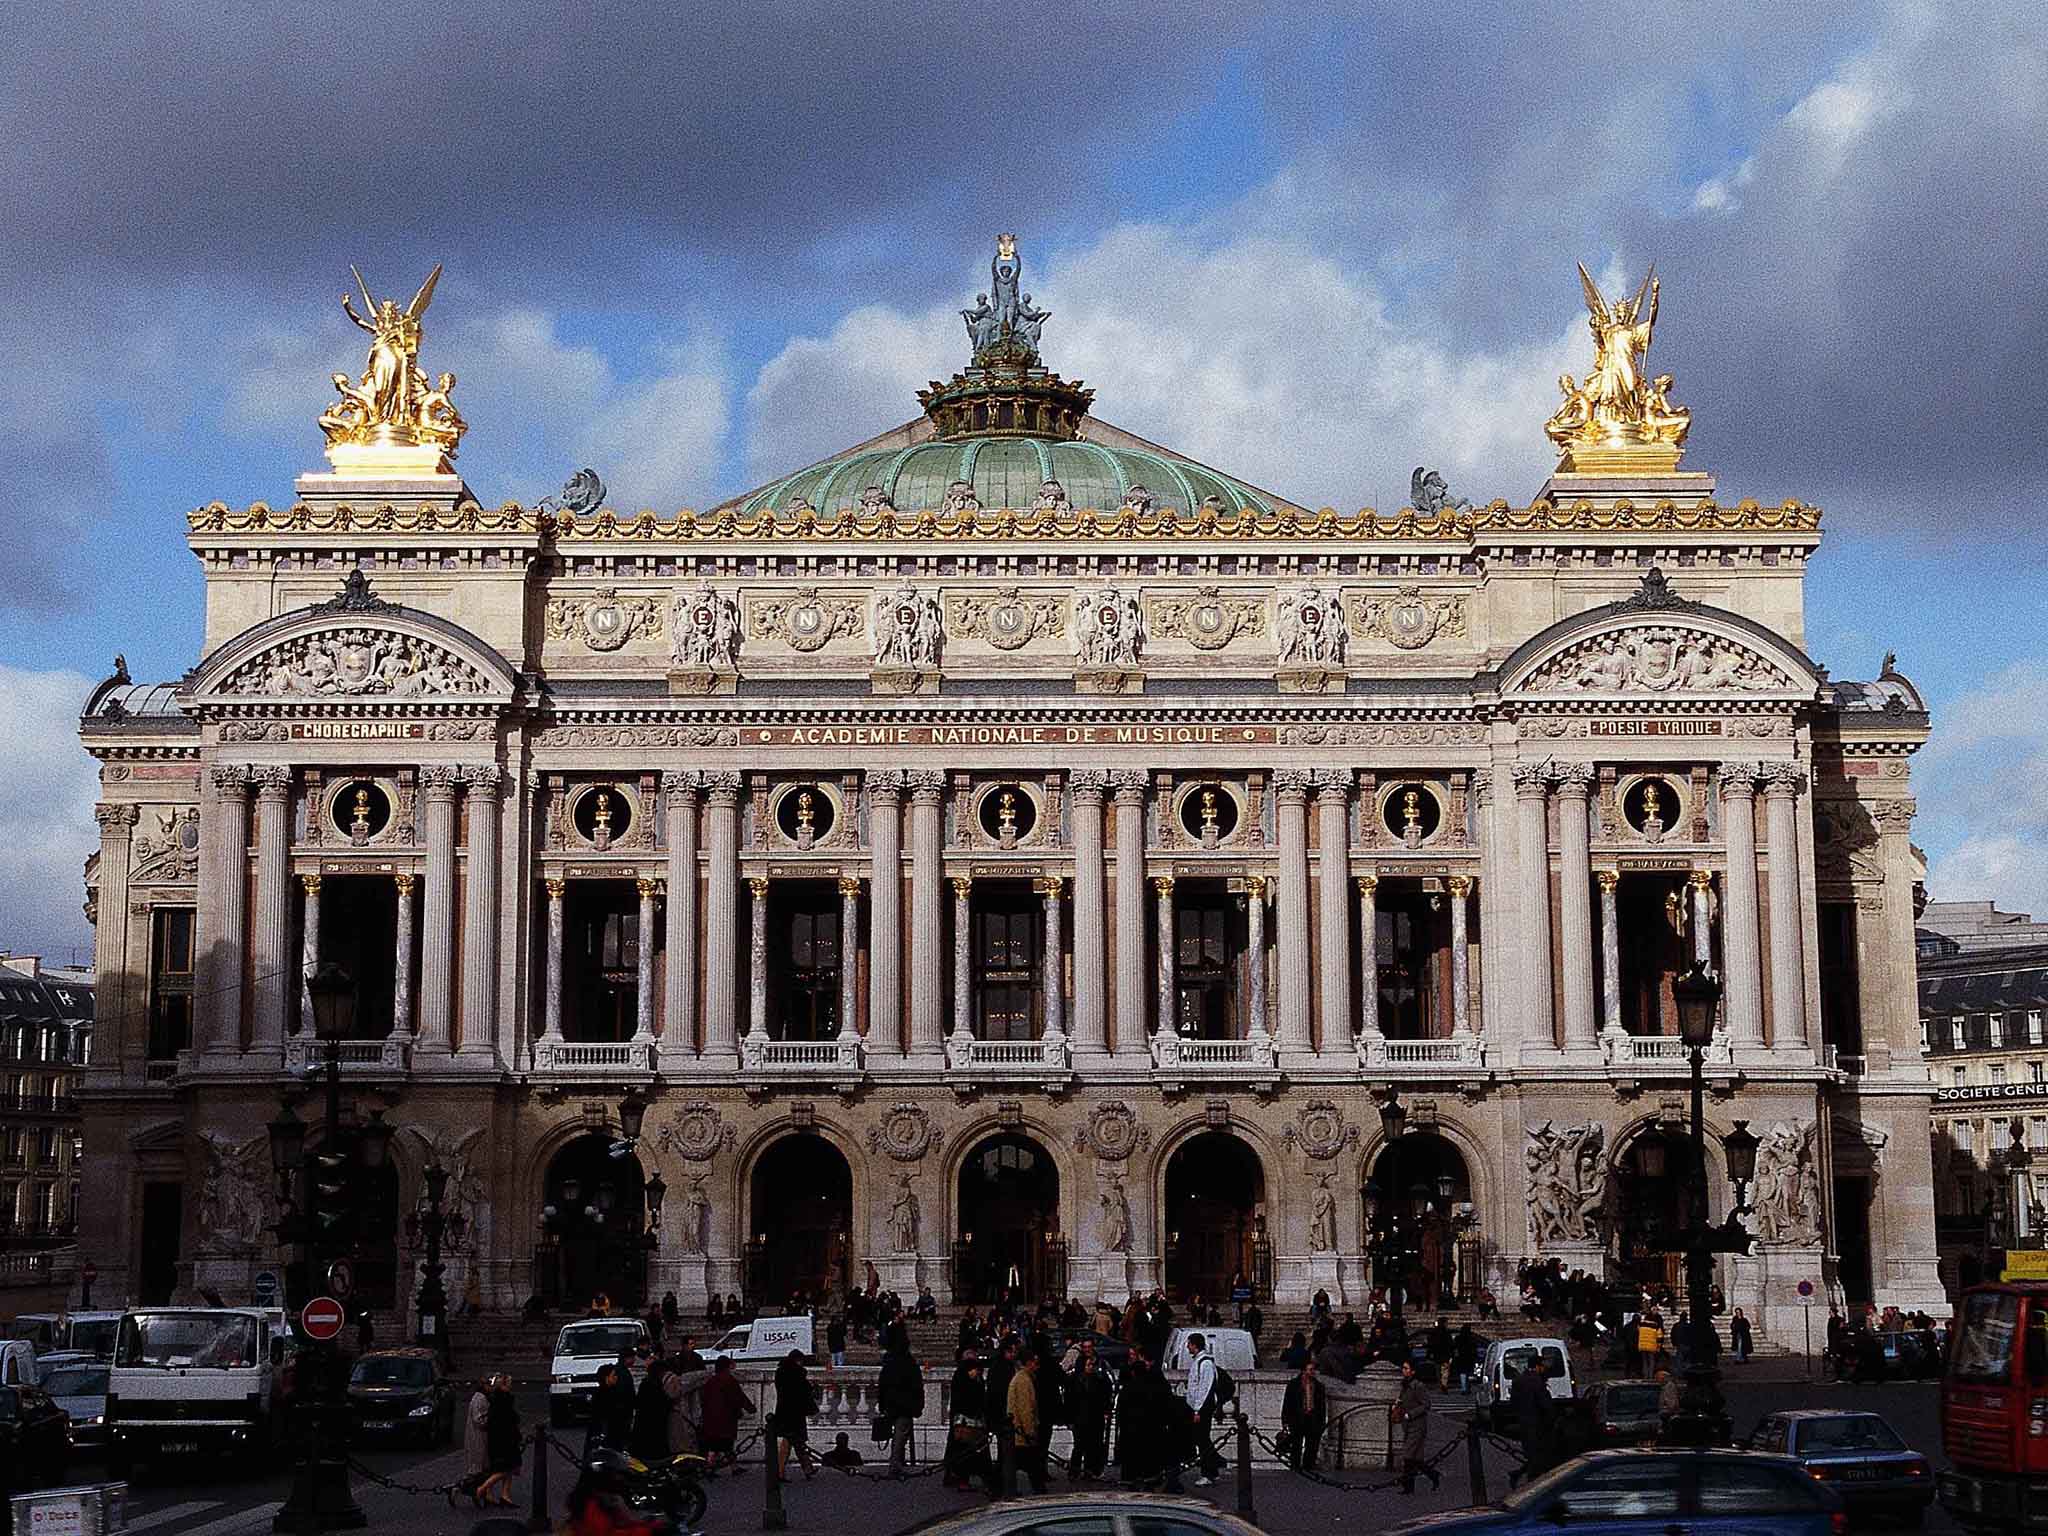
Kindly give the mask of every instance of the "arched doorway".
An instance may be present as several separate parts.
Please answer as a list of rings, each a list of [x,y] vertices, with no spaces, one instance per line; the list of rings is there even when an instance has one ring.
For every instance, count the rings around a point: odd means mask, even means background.
[[[645,1198],[642,1168],[635,1154],[613,1157],[610,1137],[591,1133],[567,1143],[549,1163],[543,1191],[543,1255],[540,1290],[548,1301],[579,1308],[599,1293],[608,1296],[616,1308],[639,1308],[645,1300],[647,1254],[643,1241]]]
[[[1478,1245],[1467,1238],[1474,1231],[1471,1181],[1464,1157],[1449,1139],[1432,1131],[1415,1131],[1385,1144],[1376,1157],[1362,1193],[1373,1285],[1386,1288],[1401,1284],[1407,1303],[1432,1310],[1479,1290]]]
[[[747,1244],[745,1282],[750,1300],[763,1305],[778,1305],[798,1299],[820,1302],[829,1292],[847,1290],[853,1206],[851,1169],[845,1156],[831,1141],[820,1135],[792,1134],[771,1144],[756,1163],[751,1182],[751,1225]]]
[[[1234,1279],[1241,1276],[1254,1288],[1263,1290],[1264,1178],[1259,1158],[1248,1144],[1224,1131],[1198,1134],[1176,1150],[1168,1162],[1165,1179],[1165,1276],[1169,1294],[1176,1299],[1202,1298],[1205,1303],[1228,1301]]]
[[[1613,1191],[1614,1275],[1652,1288],[1667,1287],[1679,1295],[1684,1291],[1684,1263],[1679,1236],[1695,1219],[1703,1205],[1706,1181],[1696,1166],[1689,1137],[1683,1130],[1651,1127],[1632,1139],[1615,1159],[1610,1187]]]
[[[958,1188],[958,1241],[955,1248],[956,1290],[975,1303],[996,1301],[1006,1288],[1027,1300],[1065,1292],[1064,1242],[1060,1232],[1058,1171],[1048,1151],[1027,1136],[1008,1133],[988,1138],[973,1149],[961,1165]]]

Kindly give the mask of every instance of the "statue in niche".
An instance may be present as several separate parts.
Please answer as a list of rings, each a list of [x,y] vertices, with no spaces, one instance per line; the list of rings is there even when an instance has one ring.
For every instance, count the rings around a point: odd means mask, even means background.
[[[902,1176],[899,1191],[891,1207],[890,1230],[892,1251],[899,1253],[915,1253],[917,1249],[920,1215],[918,1199],[912,1187],[908,1174]]]

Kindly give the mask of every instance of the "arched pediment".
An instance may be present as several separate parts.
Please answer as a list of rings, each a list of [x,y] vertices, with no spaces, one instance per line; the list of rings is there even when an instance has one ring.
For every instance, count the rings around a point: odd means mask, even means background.
[[[1517,647],[1500,669],[1502,696],[1621,698],[1703,697],[1810,700],[1818,696],[1820,672],[1796,645],[1746,616],[1681,598],[1653,568],[1635,595],[1559,622]]]
[[[195,669],[186,695],[193,701],[233,702],[306,701],[384,704],[432,701],[493,705],[508,704],[518,689],[517,676],[498,653],[468,630],[433,615],[376,598],[358,569],[335,599],[272,618],[222,644]]]

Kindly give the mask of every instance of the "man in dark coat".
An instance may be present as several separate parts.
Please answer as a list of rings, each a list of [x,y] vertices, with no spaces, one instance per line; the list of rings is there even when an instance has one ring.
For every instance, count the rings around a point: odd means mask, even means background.
[[[1112,1405],[1112,1394],[1108,1378],[1103,1372],[1093,1349],[1083,1350],[1076,1369],[1066,1377],[1065,1409],[1073,1431],[1073,1450],[1069,1465],[1070,1480],[1101,1478],[1106,1467],[1108,1426]]]
[[[672,1405],[665,1383],[667,1372],[665,1364],[659,1361],[650,1364],[637,1391],[629,1446],[630,1454],[650,1464],[667,1461],[669,1455],[669,1421]]]
[[[1525,1460],[1521,1475],[1532,1478],[1548,1470],[1551,1463],[1556,1413],[1543,1362],[1540,1357],[1531,1362],[1515,1379],[1509,1393],[1509,1405],[1519,1428]]]
[[[1167,1382],[1141,1345],[1133,1347],[1122,1377],[1118,1423],[1118,1457],[1124,1485],[1146,1487],[1161,1477],[1168,1453],[1169,1420],[1176,1404]]]
[[[1401,1486],[1404,1494],[1412,1494],[1417,1475],[1427,1476],[1433,1490],[1441,1485],[1440,1473],[1426,1463],[1429,1418],[1431,1407],[1429,1391],[1416,1374],[1412,1361],[1404,1361],[1401,1368],[1402,1387],[1391,1412],[1402,1433],[1402,1461]]]
[[[916,1421],[925,1409],[925,1392],[922,1371],[909,1350],[907,1338],[897,1331],[891,1335],[891,1346],[883,1357],[877,1388],[877,1405],[880,1416],[888,1420],[891,1432],[890,1475],[899,1479],[905,1476],[905,1463]]]
[[[1327,1420],[1327,1399],[1314,1362],[1305,1358],[1285,1389],[1281,1410],[1281,1424],[1287,1438],[1290,1464],[1295,1471],[1315,1471],[1319,1445]]]

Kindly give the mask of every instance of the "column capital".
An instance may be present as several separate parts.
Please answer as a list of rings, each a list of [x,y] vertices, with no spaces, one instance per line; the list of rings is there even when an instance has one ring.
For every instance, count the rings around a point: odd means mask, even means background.
[[[864,785],[871,802],[900,803],[904,786],[904,774],[902,770],[892,769],[867,770],[864,776]]]
[[[770,882],[768,878],[763,876],[751,876],[746,879],[752,898],[757,902],[766,900],[769,892]]]
[[[840,874],[837,884],[841,898],[856,898],[860,895],[862,882],[858,875],[850,874]]]
[[[1595,872],[1595,878],[1602,892],[1611,895],[1617,890],[1620,876],[1618,871],[1611,869],[1602,869]]]
[[[422,790],[429,799],[452,799],[463,776],[461,771],[456,765],[436,763],[423,766],[419,771],[418,779]]]
[[[704,786],[705,774],[697,768],[676,770],[664,770],[661,775],[661,788],[669,810],[694,805]]]
[[[317,873],[306,873],[299,877],[304,891],[307,896],[317,896],[321,891],[323,877]]]
[[[211,769],[211,777],[216,790],[233,795],[246,795],[251,785],[251,770],[248,765],[237,763],[215,763]]]
[[[1510,766],[1517,797],[1525,800],[1546,798],[1550,784],[1556,776],[1555,766],[1548,759],[1540,761],[1518,761]]]
[[[1167,898],[1171,896],[1175,885],[1175,877],[1171,874],[1164,874],[1151,877],[1151,883],[1158,896],[1162,898]]]
[[[1725,761],[1718,765],[1716,776],[1720,794],[1724,799],[1753,798],[1762,772],[1761,765],[1755,761]]]
[[[940,770],[921,769],[907,771],[904,776],[906,786],[909,790],[914,804],[933,805],[940,803],[946,787],[946,775]]]
[[[709,804],[721,807],[737,807],[741,789],[741,775],[734,771],[707,771],[704,775],[704,786]]]
[[[1309,769],[1283,768],[1275,771],[1272,780],[1277,796],[1300,803],[1304,802],[1313,784],[1314,776]]]
[[[1375,899],[1379,880],[1377,874],[1365,874],[1354,877],[1354,884],[1359,895],[1368,900]]]
[[[957,899],[966,899],[970,894],[973,883],[972,876],[956,874],[948,877],[948,883],[951,887]]]
[[[417,881],[416,876],[410,872],[399,872],[394,877],[394,881],[396,892],[401,899],[409,898],[414,891]]]
[[[289,793],[292,780],[291,769],[284,765],[259,765],[251,770],[251,779],[260,799],[282,801]]]
[[[131,804],[101,802],[96,804],[94,812],[96,821],[106,836],[118,839],[130,836],[139,816],[139,807]]]
[[[1068,771],[1066,778],[1068,791],[1075,800],[1089,799],[1099,804],[1103,799],[1109,787],[1110,777],[1109,771],[1101,768],[1078,768]]]
[[[1491,769],[1481,768],[1473,772],[1470,777],[1471,794],[1476,802],[1483,804],[1490,802],[1493,788],[1493,775]]]
[[[1266,901],[1270,880],[1265,874],[1248,874],[1245,878],[1246,891],[1250,899],[1257,904]]]
[[[1904,834],[1910,831],[1911,824],[1917,813],[1917,801],[1910,797],[1865,802],[1864,807],[1882,832]]]
[[[495,796],[504,778],[504,771],[495,763],[465,765],[462,771],[462,779],[474,795]]]
[[[565,897],[567,881],[565,877],[551,876],[544,880],[545,889],[550,901],[559,902]]]
[[[1450,895],[1461,901],[1468,898],[1475,882],[1472,877],[1465,875],[1452,875],[1447,878],[1447,888]]]
[[[1711,890],[1713,878],[1711,870],[1703,868],[1697,868],[1690,871],[1687,877],[1689,883],[1695,890],[1704,891]]]
[[[1057,900],[1061,897],[1065,882],[1061,875],[1051,874],[1034,881],[1034,892],[1052,900]]]
[[[1351,769],[1318,769],[1313,771],[1313,782],[1319,801],[1341,800],[1347,798],[1356,783],[1356,775]]]
[[[1109,780],[1116,800],[1120,805],[1141,803],[1150,787],[1150,776],[1145,769],[1116,769],[1109,774]]]
[[[1592,764],[1573,762],[1553,765],[1559,796],[1583,800],[1588,797],[1597,779],[1597,773]]]
[[[638,894],[642,901],[650,901],[660,894],[661,886],[659,881],[651,878],[641,877],[636,882],[636,887]]]
[[[1765,796],[1795,796],[1807,787],[1807,774],[1798,763],[1788,760],[1776,760],[1761,765]]]

